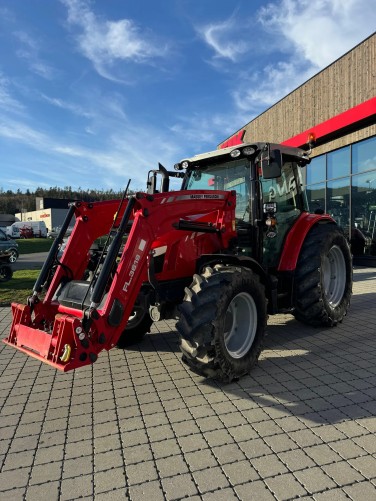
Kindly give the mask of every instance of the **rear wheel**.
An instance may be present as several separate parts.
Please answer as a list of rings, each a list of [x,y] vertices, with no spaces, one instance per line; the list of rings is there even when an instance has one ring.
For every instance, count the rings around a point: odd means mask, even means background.
[[[314,326],[333,326],[342,321],[349,307],[352,291],[352,260],[347,240],[339,228],[332,224],[315,226],[307,236],[302,248],[295,274],[295,307],[293,313],[298,320]]]
[[[259,277],[247,268],[217,265],[214,269],[206,267],[202,275],[194,275],[192,285],[185,290],[185,297],[179,308],[181,317],[177,323],[177,329],[180,335],[180,347],[183,354],[183,360],[195,372],[208,377],[212,377],[222,381],[229,382],[249,373],[252,367],[256,363],[261,351],[267,316],[264,289],[260,282]]]

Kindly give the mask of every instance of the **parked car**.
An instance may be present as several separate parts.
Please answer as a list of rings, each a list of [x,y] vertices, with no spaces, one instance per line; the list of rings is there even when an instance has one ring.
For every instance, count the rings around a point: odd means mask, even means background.
[[[58,226],[59,227],[54,227],[50,230],[47,233],[47,237],[53,239],[55,239],[58,235],[60,231],[60,227]],[[65,234],[66,237],[70,235],[73,230],[73,227],[68,227]]]
[[[44,221],[18,221],[7,227],[6,231],[7,235],[13,238],[26,238],[22,235],[22,231],[26,231],[27,228],[33,233],[33,237],[38,238],[43,238],[47,237],[47,229]]]
[[[0,257],[6,259],[8,262],[13,263],[17,260],[19,255],[17,242],[5,234],[4,230],[0,230]]]
[[[27,238],[34,238],[34,233],[32,228],[28,227],[22,227],[24,228],[20,228],[20,238],[26,239]]]

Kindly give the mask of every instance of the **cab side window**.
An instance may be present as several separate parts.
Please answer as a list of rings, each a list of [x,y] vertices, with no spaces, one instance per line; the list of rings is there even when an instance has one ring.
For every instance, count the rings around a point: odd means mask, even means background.
[[[296,183],[291,163],[288,162],[283,165],[281,176],[279,178],[268,180],[263,182],[263,186],[264,202],[277,202],[277,212],[279,213],[288,212],[297,209],[297,190]]]

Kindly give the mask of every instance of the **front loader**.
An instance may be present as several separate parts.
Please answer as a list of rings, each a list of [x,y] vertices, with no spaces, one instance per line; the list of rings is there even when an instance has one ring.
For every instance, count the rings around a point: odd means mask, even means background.
[[[119,201],[71,203],[67,217],[43,267],[27,304],[12,304],[13,321],[9,335],[4,342],[58,369],[66,371],[94,363],[103,349],[108,350],[115,346],[123,347],[142,340],[154,321],[175,317],[184,362],[195,372],[224,381],[234,380],[250,372],[261,352],[268,314],[289,311],[299,320],[309,324],[333,326],[342,321],[349,307],[352,285],[352,264],[347,240],[330,215],[309,213],[301,178],[301,167],[310,162],[306,151],[268,143],[240,145],[186,159],[175,165],[175,171],[168,171],[162,166],[149,172],[146,192],[124,197]],[[61,243],[74,215],[77,220],[61,256]],[[169,191],[170,177],[182,179],[181,191]]]

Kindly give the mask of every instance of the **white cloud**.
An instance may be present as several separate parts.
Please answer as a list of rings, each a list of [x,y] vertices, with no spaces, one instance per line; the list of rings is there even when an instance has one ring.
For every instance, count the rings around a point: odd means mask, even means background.
[[[187,148],[184,154],[191,156],[198,153],[204,149],[214,150],[221,138],[231,134],[244,123],[245,119],[235,111],[231,115],[224,113],[210,113],[198,112],[192,113],[187,116],[177,117],[176,122],[169,128],[174,134],[178,144],[186,144]],[[180,160],[180,158],[176,158],[175,162]]]
[[[25,32],[18,31],[13,34],[19,43],[19,47],[16,51],[16,54],[20,59],[25,60],[31,71],[44,78],[50,81],[55,75],[55,69],[50,65],[44,62],[40,57],[40,47],[38,42],[32,38]]]
[[[227,59],[235,63],[242,55],[248,51],[249,45],[246,41],[243,30],[240,30],[238,24],[233,16],[225,21],[205,25],[200,28],[197,28],[198,33],[204,40],[214,51],[214,58]]]
[[[311,66],[307,71],[298,70],[295,62],[278,62],[277,64],[265,66],[260,72],[252,74],[239,85],[237,89],[233,92],[233,97],[237,108],[243,111],[249,111],[257,113],[271,106],[281,99],[294,89],[303,83],[314,74],[314,70]]]
[[[68,10],[68,23],[79,28],[81,32],[77,37],[79,48],[83,55],[90,60],[99,74],[105,78],[116,81],[124,81],[123,75],[119,77],[120,70],[114,65],[123,62],[129,62],[154,65],[154,59],[164,57],[168,54],[169,48],[167,44],[155,39],[149,32],[143,32],[131,19],[123,19],[116,21],[103,20],[95,15],[90,9],[86,0],[61,0],[66,6]]]
[[[183,154],[179,145],[171,136],[170,131],[164,132],[151,126],[134,123],[130,124],[125,120],[118,120],[116,125],[102,118],[103,135],[96,145],[91,147],[84,146],[66,138],[52,134],[48,134],[20,121],[8,119],[0,120],[0,139],[3,138],[11,144],[19,144],[35,152],[30,155],[34,163],[48,165],[48,178],[53,179],[63,171],[62,178],[69,179],[72,185],[105,186],[115,188],[125,185],[127,179],[132,178],[132,189],[145,189],[147,173],[150,169],[157,168],[158,161],[170,168]]]
[[[281,0],[261,8],[258,14],[258,21],[264,32],[260,37],[273,35],[280,43],[280,51],[275,51],[271,56],[274,62],[267,64],[255,73],[241,73],[232,94],[237,108],[257,115],[292,91],[323,68],[330,64],[372,33],[376,24],[376,9],[370,9],[368,0],[349,0],[345,2],[337,0],[318,0],[314,3],[310,0]]]
[[[296,54],[308,61],[320,70],[341,56],[372,33],[376,25],[376,10],[370,4],[369,0],[318,0],[314,2],[310,0],[283,0],[279,3],[273,2],[262,8],[259,13],[259,20],[266,29],[279,33],[290,43]]]
[[[45,135],[23,123],[15,120],[11,120],[9,117],[4,120],[0,121],[0,137],[2,137],[18,141],[38,149],[38,148],[42,147],[47,144],[48,139]]]
[[[41,94],[42,99],[52,105],[58,108],[72,112],[73,114],[87,118],[92,118],[92,113],[87,111],[81,106],[74,103],[67,102],[61,99],[57,98],[51,98],[44,94]]]
[[[9,80],[0,73],[0,108],[3,110],[13,112],[19,112],[25,110],[22,104],[14,98],[11,95],[9,91],[9,84],[10,84]]]

